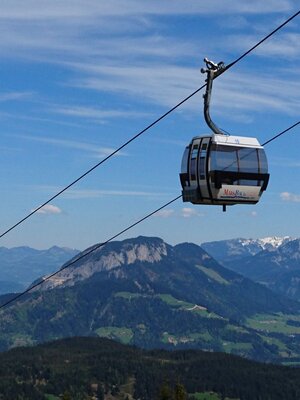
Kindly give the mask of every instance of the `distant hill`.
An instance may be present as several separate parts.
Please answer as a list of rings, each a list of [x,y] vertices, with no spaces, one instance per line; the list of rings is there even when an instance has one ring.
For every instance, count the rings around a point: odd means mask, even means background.
[[[299,304],[275,294],[268,289],[221,266],[200,247],[189,243],[171,246],[157,238],[139,237],[118,242],[113,242],[82,259],[43,284],[39,290],[22,298],[16,303],[0,311],[0,348],[4,350],[13,346],[26,345],[69,336],[85,336],[96,335],[115,339],[146,348],[163,347],[167,349],[190,348],[229,352],[264,361],[298,362],[300,358],[300,329]]]
[[[147,351],[124,345],[105,339],[95,338],[72,338],[44,344],[36,347],[16,349],[0,354],[0,391],[2,400],[23,399],[40,400],[44,399],[53,400],[64,398],[75,399],[96,398],[100,400],[137,399],[149,400],[170,398],[173,391],[177,389],[177,394],[186,392],[190,399],[203,399],[252,400],[256,399],[295,400],[300,398],[300,369],[258,363],[227,354],[205,352],[194,350],[169,352],[162,350]],[[173,397],[178,400],[184,397]]]
[[[32,281],[45,274],[53,272],[61,266],[65,262],[79,253],[79,250],[62,247],[54,246],[46,250],[39,250],[24,246],[22,247],[16,247],[12,248],[0,247],[0,294],[24,290]]]

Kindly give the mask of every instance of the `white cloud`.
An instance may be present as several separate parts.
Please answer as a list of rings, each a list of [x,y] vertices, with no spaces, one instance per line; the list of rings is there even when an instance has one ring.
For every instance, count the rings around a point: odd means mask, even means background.
[[[197,212],[195,209],[189,208],[182,208],[181,212],[181,216],[185,218],[198,217],[202,216],[202,214]]]
[[[41,214],[58,214],[62,213],[62,211],[59,207],[49,204],[47,204],[37,211],[36,212],[36,213]],[[35,210],[30,210],[33,211]]]
[[[174,215],[174,210],[170,209],[166,209],[158,211],[155,215],[156,217],[167,218],[168,218]]]
[[[295,194],[288,192],[283,192],[279,194],[281,195],[280,196],[281,200],[291,202],[300,202],[300,195]]]

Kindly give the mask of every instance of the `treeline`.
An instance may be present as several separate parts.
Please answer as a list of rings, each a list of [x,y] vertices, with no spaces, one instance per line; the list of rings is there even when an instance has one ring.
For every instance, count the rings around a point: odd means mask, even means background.
[[[29,399],[33,400],[48,399],[46,394],[68,399],[86,399],[91,398],[103,400],[108,393],[114,397],[123,392],[125,398],[124,385],[131,381],[131,392],[127,394],[129,398],[148,400],[156,399],[172,400],[177,392],[177,398],[183,399],[196,393],[213,391],[220,394],[220,398],[231,398],[245,400],[261,399],[266,400],[294,400],[300,397],[300,369],[258,363],[222,353],[209,353],[196,350],[170,352],[165,350],[146,351],[114,342],[107,339],[93,338],[72,338],[46,344],[31,348],[19,348],[0,354],[0,399],[6,400],[17,399]],[[166,390],[171,387],[171,392]]]

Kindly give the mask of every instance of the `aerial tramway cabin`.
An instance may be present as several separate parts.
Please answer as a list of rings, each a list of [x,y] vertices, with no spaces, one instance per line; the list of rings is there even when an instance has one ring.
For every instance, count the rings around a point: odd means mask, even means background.
[[[209,113],[209,104],[213,78],[224,68],[223,63],[215,64],[205,59],[208,70],[201,72],[208,72],[207,87],[204,97],[204,113],[205,119],[212,132],[208,135],[194,137],[185,149],[182,160],[180,178],[182,189],[182,198],[184,202],[190,202],[194,204],[221,205],[225,211],[227,205],[242,204],[256,204],[267,187],[269,179],[267,160],[264,149],[255,137],[233,136],[225,134],[212,122]]]

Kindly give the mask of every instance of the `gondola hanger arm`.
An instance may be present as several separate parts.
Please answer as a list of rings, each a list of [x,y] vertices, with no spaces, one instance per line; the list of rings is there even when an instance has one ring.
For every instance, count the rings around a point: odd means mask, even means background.
[[[224,135],[224,134],[211,119],[209,111],[213,80],[218,76],[222,74],[226,69],[225,65],[222,61],[217,64],[211,61],[204,57],[204,61],[206,65],[206,69],[201,67],[201,73],[207,73],[206,86],[206,91],[203,96],[204,100],[204,117],[206,122],[212,131],[216,134],[220,135]]]

